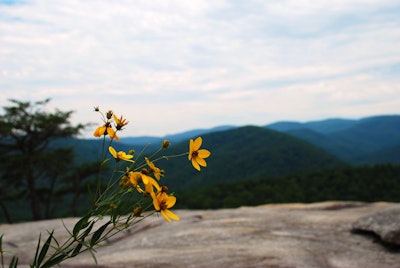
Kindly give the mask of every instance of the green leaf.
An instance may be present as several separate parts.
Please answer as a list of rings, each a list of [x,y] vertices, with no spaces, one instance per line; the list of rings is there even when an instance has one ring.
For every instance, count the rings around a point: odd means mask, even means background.
[[[80,219],[75,225],[73,229],[73,236],[76,237],[80,230],[81,230],[87,227],[88,225],[88,223],[90,216],[89,214],[85,216]]]
[[[81,240],[83,241],[84,240],[87,235],[88,237],[88,235],[92,229],[95,223],[96,222],[91,222],[90,224],[81,236]]]
[[[37,266],[41,266],[40,265],[44,259],[46,255],[48,250],[51,243],[52,238],[53,240],[53,235],[54,231],[52,231],[49,235],[48,239],[47,239],[42,248],[40,252],[39,256],[37,260]]]
[[[37,261],[39,253],[40,244],[41,240],[41,234],[39,234],[38,242],[37,245],[34,259],[33,264],[32,263],[31,267],[37,267]]]
[[[79,243],[75,248],[72,253],[71,256],[72,257],[74,257],[79,254],[81,249],[83,245],[82,243]]]
[[[66,254],[62,254],[57,257],[53,258],[49,260],[41,266],[37,266],[39,267],[42,268],[49,268],[54,266],[62,262],[67,256]]]
[[[10,268],[17,268],[18,264],[18,257],[14,256],[13,256],[10,262],[9,267]]]
[[[112,221],[109,221],[103,225],[97,230],[96,230],[92,236],[90,243],[90,246],[93,247],[98,241],[105,230],[111,222]]]
[[[4,253],[3,252],[2,245],[3,233],[0,237],[0,254]]]

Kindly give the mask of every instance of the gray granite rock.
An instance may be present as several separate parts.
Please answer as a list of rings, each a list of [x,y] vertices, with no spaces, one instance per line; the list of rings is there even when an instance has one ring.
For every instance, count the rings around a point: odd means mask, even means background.
[[[380,237],[383,242],[391,244],[395,244],[400,245],[400,205],[394,205],[387,208],[377,212],[372,213],[362,217],[353,223],[352,227],[354,231],[360,231],[371,232],[375,234]]]
[[[162,217],[152,216],[131,229],[112,239],[103,247],[97,249],[98,266],[95,266],[90,254],[83,254],[64,263],[61,267],[68,268],[110,267],[115,268],[142,267],[161,267],[165,268],[176,267],[234,267],[305,268],[377,268],[391,268],[400,267],[400,252],[389,251],[370,237],[351,233],[352,223],[364,216],[380,211],[393,205],[386,203],[325,202],[313,204],[292,204],[270,205],[232,209],[190,211],[186,210],[174,210],[182,219],[177,222],[167,223]],[[60,220],[47,221],[9,225],[0,225],[0,233],[4,234],[4,250],[17,253],[20,257],[20,263],[28,264],[35,249],[38,233],[54,229],[58,238],[62,240],[65,230]],[[73,226],[77,219],[64,219],[64,225]]]

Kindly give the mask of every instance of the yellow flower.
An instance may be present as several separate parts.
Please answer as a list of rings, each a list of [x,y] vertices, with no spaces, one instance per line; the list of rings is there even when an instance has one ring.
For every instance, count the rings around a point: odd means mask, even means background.
[[[145,192],[149,194],[154,193],[154,189],[155,187],[158,192],[161,188],[156,180],[155,180],[151,177],[141,172],[135,171],[130,171],[128,174],[129,180],[131,184],[138,192],[143,193]],[[143,183],[145,188],[145,191],[140,187],[139,183]]]
[[[142,193],[144,192],[138,183],[143,182],[142,179],[141,172],[134,172],[132,171],[128,173],[128,177],[131,184],[138,192]]]
[[[206,167],[207,165],[206,161],[204,159],[210,156],[211,155],[210,151],[209,151],[205,149],[200,149],[202,143],[202,139],[203,138],[199,137],[194,140],[190,139],[189,152],[188,159],[192,161],[192,163],[193,167],[199,171],[200,171],[200,166]]]
[[[145,184],[145,192],[148,194],[154,193],[154,187],[158,192],[161,188],[156,180],[155,180],[151,177],[144,174],[142,174],[142,178],[145,177],[146,177],[147,181],[149,182]]]
[[[179,216],[178,216],[169,210],[169,208],[173,207],[175,205],[176,201],[176,197],[174,196],[169,195],[165,192],[163,191],[159,191],[156,195],[154,192],[151,194],[153,199],[153,205],[156,211],[160,211],[162,215],[166,221],[171,222],[171,219],[176,221],[180,220]]]
[[[114,138],[118,141],[120,140],[119,138],[111,126],[112,125],[108,122],[105,123],[105,124],[97,128],[93,134],[96,137],[100,137],[104,135],[109,135],[111,139],[115,139]]]
[[[150,172],[150,173],[154,173],[154,176],[158,179],[156,180],[160,180],[161,176],[164,176],[164,170],[162,170],[154,165],[146,156],[145,159],[145,160],[148,166],[149,166]]]
[[[121,160],[132,162],[134,162],[133,160],[129,160],[134,156],[126,153],[122,151],[116,152],[116,150],[111,146],[109,146],[109,150],[110,154],[114,157],[117,162]]]
[[[114,122],[115,120],[116,128],[117,130],[121,130],[122,128],[128,124],[128,123],[125,118],[124,120],[122,116],[118,119],[118,117],[114,114],[113,113]]]

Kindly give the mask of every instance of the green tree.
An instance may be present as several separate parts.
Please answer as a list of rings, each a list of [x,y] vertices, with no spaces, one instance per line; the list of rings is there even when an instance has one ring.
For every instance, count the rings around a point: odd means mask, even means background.
[[[29,202],[33,220],[38,220],[50,217],[52,199],[55,195],[57,185],[65,174],[71,171],[71,167],[74,163],[73,148],[60,148],[51,144],[61,138],[74,137],[85,127],[81,124],[72,125],[70,121],[71,111],[64,112],[57,109],[51,113],[43,108],[49,103],[50,99],[34,102],[26,102],[10,99],[11,105],[3,107],[4,113],[0,115],[0,187],[1,191],[0,204],[6,218],[10,221],[10,215],[5,206],[5,202],[23,198]]]

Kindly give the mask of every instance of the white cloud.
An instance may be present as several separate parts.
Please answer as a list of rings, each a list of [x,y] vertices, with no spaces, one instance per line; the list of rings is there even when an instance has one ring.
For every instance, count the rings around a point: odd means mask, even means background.
[[[221,124],[262,124],[283,119],[303,120],[334,116],[356,116],[384,113],[397,113],[399,96],[400,28],[400,4],[395,0],[317,1],[177,1],[46,1],[34,0],[15,5],[0,6],[0,105],[4,105],[7,98],[34,99],[52,97],[56,107],[77,110],[76,118],[91,122],[94,115],[86,112],[97,104],[107,109],[115,107],[127,116],[132,115],[138,125],[143,124],[142,134],[165,134],[197,127],[209,127]],[[157,124],[158,117],[167,118]]]

